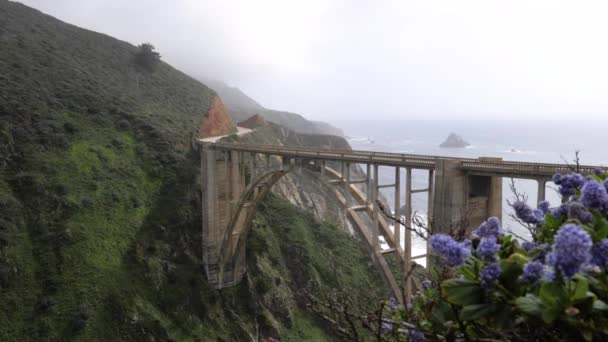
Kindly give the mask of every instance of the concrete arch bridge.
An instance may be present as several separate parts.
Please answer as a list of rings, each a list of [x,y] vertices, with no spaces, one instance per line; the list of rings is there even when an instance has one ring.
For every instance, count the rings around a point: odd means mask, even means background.
[[[502,217],[502,177],[531,179],[538,181],[538,201],[545,199],[545,186],[554,173],[571,172],[568,165],[502,161],[495,158],[468,159],[380,152],[238,144],[199,141],[202,181],[202,235],[204,268],[209,282],[217,289],[236,285],[246,272],[245,251],[246,239],[256,213],[256,208],[277,181],[290,172],[306,172],[316,175],[320,181],[335,189],[336,198],[345,209],[349,220],[365,244],[373,261],[396,298],[403,302],[409,301],[413,286],[411,278],[397,279],[389,267],[384,255],[394,253],[402,266],[402,274],[409,275],[413,260],[426,257],[426,254],[413,255],[411,230],[391,229],[391,223],[381,213],[378,198],[380,188],[391,187],[395,188],[395,217],[405,216],[405,222],[412,222],[412,193],[428,192],[428,221],[434,232],[464,221],[464,214],[471,227],[476,227],[489,216]],[[428,185],[422,189],[412,189],[412,170],[425,170],[428,174]],[[393,168],[395,176],[391,184],[379,184],[379,167]],[[363,179],[351,178],[353,165],[364,166],[367,172]],[[405,212],[401,213],[400,196],[405,191]],[[580,166],[581,173],[591,173],[596,167]],[[403,170],[406,174],[404,187],[400,182]],[[381,249],[381,236],[389,247]]]

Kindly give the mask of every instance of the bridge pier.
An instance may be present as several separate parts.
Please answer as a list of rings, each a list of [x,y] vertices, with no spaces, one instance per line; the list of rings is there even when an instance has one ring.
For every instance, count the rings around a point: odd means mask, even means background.
[[[437,181],[432,201],[434,210],[432,222],[432,233],[442,232],[447,233],[451,230],[464,228],[468,234],[472,229],[477,227],[490,216],[495,216],[502,220],[502,177],[473,174],[462,169],[458,160],[438,160],[435,170]],[[480,162],[495,162],[501,160],[496,158],[479,158]]]

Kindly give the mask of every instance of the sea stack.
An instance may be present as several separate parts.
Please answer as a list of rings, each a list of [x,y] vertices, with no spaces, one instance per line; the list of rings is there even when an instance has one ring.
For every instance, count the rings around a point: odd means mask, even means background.
[[[468,146],[470,146],[470,144],[466,141],[459,135],[454,133],[450,133],[446,140],[439,145],[442,148],[464,148]]]

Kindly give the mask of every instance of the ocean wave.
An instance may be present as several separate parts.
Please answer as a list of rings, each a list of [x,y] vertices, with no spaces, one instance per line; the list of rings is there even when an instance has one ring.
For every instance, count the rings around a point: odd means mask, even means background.
[[[366,143],[374,143],[374,140],[368,137],[348,137],[346,138],[349,142]]]
[[[533,150],[523,150],[517,149],[513,147],[511,147],[507,149],[502,151],[502,152],[506,153],[523,154],[536,154],[537,152]]]

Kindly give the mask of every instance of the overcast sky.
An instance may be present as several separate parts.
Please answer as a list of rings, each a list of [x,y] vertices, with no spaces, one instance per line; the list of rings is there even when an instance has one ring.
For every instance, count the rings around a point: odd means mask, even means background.
[[[23,0],[22,2],[73,24],[108,34],[135,44],[148,41],[153,43],[166,61],[189,74],[216,78],[239,87],[266,107],[298,112],[315,119],[374,118],[539,118],[605,118],[608,108],[608,1],[510,0],[446,1],[368,0],[216,0]]]

